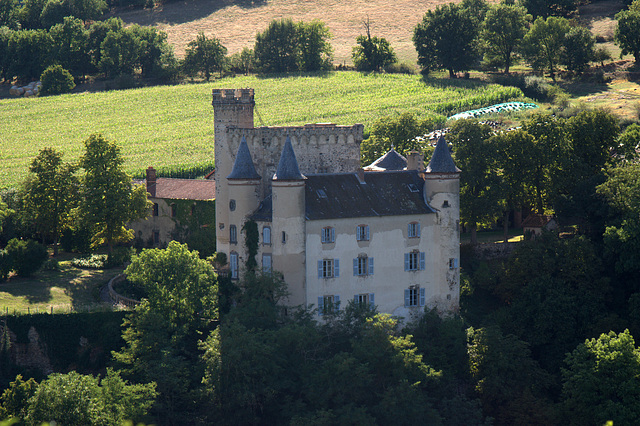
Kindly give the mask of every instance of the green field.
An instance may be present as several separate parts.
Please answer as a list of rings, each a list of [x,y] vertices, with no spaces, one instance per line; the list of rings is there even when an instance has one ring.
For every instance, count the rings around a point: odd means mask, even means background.
[[[214,155],[213,111],[211,105],[211,89],[216,88],[234,88],[253,87],[256,92],[256,126],[294,125],[317,122],[333,122],[339,124],[363,123],[367,127],[380,117],[410,110],[421,116],[433,111],[449,114],[457,111],[518,98],[522,95],[518,89],[487,84],[480,81],[425,78],[415,75],[385,74],[369,75],[353,72],[333,72],[324,74],[266,78],[254,76],[228,78],[209,83],[163,86],[94,93],[81,93],[49,97],[0,100],[0,121],[2,128],[0,135],[0,188],[15,185],[24,179],[30,160],[44,147],[51,146],[66,153],[66,161],[76,161],[82,152],[82,141],[91,134],[98,132],[120,144],[126,161],[126,168],[131,173],[138,173],[149,167],[192,166],[211,161]]]

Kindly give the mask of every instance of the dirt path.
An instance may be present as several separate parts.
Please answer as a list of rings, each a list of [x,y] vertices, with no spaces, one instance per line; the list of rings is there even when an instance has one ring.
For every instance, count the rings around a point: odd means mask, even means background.
[[[176,53],[181,57],[188,42],[194,39],[199,31],[203,31],[207,36],[215,35],[231,53],[239,52],[244,46],[253,47],[256,33],[264,30],[271,20],[290,16],[294,21],[319,19],[326,23],[334,37],[331,41],[334,49],[335,63],[351,63],[351,50],[357,36],[363,33],[363,23],[368,17],[371,23],[372,34],[385,37],[389,40],[400,60],[415,63],[417,56],[412,41],[413,28],[420,21],[427,10],[444,1],[441,0],[354,0],[350,1],[338,0],[306,0],[293,2],[289,0],[271,0],[263,2],[246,2],[218,0],[190,0],[170,3],[154,10],[138,10],[117,14],[127,23],[137,23],[141,25],[154,25],[168,33],[168,42],[175,46]]]

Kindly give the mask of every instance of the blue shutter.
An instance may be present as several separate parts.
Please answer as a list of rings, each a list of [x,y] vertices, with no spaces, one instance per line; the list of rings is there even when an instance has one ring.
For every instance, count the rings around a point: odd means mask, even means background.
[[[354,259],[353,260],[353,275],[356,276],[358,275],[358,259],[356,258]]]
[[[408,226],[408,237],[412,237],[411,230],[411,223],[409,223]]]
[[[410,255],[409,253],[405,253],[404,256],[404,269],[405,271],[409,271],[410,264],[409,259]]]
[[[425,252],[420,252],[420,270],[424,270],[425,268]]]
[[[424,288],[420,288],[420,306],[425,306],[425,290]]]
[[[374,298],[374,293],[370,293],[369,295],[370,303],[370,307],[373,309],[375,307]]]
[[[355,295],[354,296],[354,304],[357,304],[359,301],[359,295],[357,294]]]
[[[339,259],[334,259],[334,277],[339,277]]]
[[[368,240],[370,239],[369,236],[369,226],[367,225],[365,226],[366,238],[364,239]]]
[[[335,228],[331,227],[333,228],[330,228],[330,242],[335,242]]]
[[[420,237],[421,233],[420,223],[417,223],[416,226],[416,236],[419,237]]]
[[[454,268],[457,268],[458,266],[458,259],[456,259],[458,258],[454,259]]]
[[[334,309],[336,312],[339,311],[340,307],[340,296],[338,295],[334,295],[334,303],[335,309]]]
[[[372,258],[368,258],[369,266],[368,264],[369,270],[368,272],[370,276],[374,274],[374,259]]]
[[[323,302],[323,298],[324,297],[320,296],[318,298],[318,313],[319,315],[323,315],[323,308],[324,310]]]
[[[322,260],[319,260],[318,263],[318,278],[323,278],[323,264]]]
[[[410,291],[409,289],[405,289],[404,292],[404,305],[405,307],[409,307],[410,301]]]

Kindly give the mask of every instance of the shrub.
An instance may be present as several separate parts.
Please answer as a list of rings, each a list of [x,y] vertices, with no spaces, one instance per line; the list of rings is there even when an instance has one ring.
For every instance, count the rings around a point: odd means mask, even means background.
[[[91,255],[83,257],[73,259],[71,263],[75,267],[83,269],[103,269],[107,264],[108,259],[108,255],[91,254]]]
[[[116,247],[112,253],[108,255],[107,260],[105,266],[110,267],[120,266],[126,263],[130,262],[132,255],[135,254],[135,249],[132,247]]]
[[[60,65],[52,65],[45,70],[40,77],[43,86],[41,94],[46,95],[53,95],[70,92],[75,86],[73,78],[69,71],[65,69]]]
[[[414,66],[410,64],[404,62],[402,63],[395,63],[385,66],[385,72],[389,73],[408,74],[413,75],[416,71]]]
[[[11,270],[15,271],[20,276],[25,277],[29,276],[38,270],[48,258],[46,247],[32,240],[19,240],[15,238],[8,242],[6,250],[10,260]]]
[[[7,280],[8,276],[12,269],[11,264],[11,260],[6,250],[0,250],[0,282]]]

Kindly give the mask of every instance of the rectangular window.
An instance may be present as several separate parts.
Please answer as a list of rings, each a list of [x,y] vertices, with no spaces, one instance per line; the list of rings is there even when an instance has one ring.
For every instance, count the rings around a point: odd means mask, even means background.
[[[235,244],[237,244],[237,230],[236,225],[230,225],[229,231],[230,233],[230,243]]]
[[[177,215],[177,205],[175,204],[171,204],[171,217],[176,217]]]
[[[155,217],[159,216],[159,207],[158,203],[153,203],[153,216]]]
[[[357,228],[357,241],[368,241],[369,239],[369,226],[367,225],[358,225]]]
[[[416,238],[420,237],[420,224],[416,222],[413,222],[408,224],[408,237],[411,238]]]
[[[330,313],[339,312],[340,299],[339,295],[327,295],[323,296],[318,296],[318,315],[325,315]]]
[[[449,261],[449,269],[456,269],[458,266],[458,259],[454,258],[450,258]]]
[[[271,231],[270,227],[266,226],[264,227],[263,228],[263,244],[268,245],[272,244],[271,243]]]
[[[374,259],[370,257],[364,256],[360,256],[357,258],[353,259],[353,272],[354,276],[374,275]]]
[[[318,261],[318,278],[330,278],[339,277],[339,259],[324,259]]]
[[[374,306],[374,293],[367,293],[363,294],[356,294],[354,297],[354,302],[355,304],[364,305],[370,305],[371,308],[375,307]]]
[[[285,231],[282,231],[282,244],[285,244],[286,242],[286,235]]]
[[[272,258],[271,254],[263,254],[262,257],[262,264],[263,272],[268,273],[272,272]]]
[[[404,257],[405,271],[416,271],[425,269],[425,253],[423,252],[414,251],[409,253],[405,253]]]
[[[326,227],[322,229],[322,233],[321,238],[322,243],[331,243],[335,242],[335,228],[331,227]]]
[[[238,254],[233,252],[230,255],[230,261],[229,259],[230,269],[231,279],[238,279]]]
[[[425,306],[425,289],[421,288],[417,285],[415,285],[408,288],[404,290],[405,307],[420,306]]]

